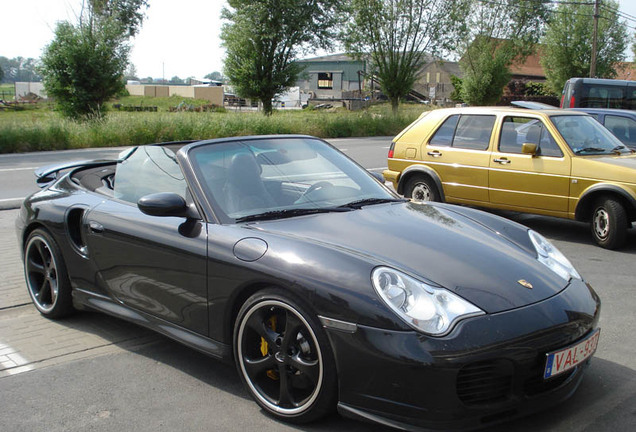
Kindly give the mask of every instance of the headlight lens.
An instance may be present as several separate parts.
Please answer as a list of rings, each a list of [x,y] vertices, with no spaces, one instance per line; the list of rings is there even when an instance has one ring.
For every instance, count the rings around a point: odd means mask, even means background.
[[[568,281],[572,278],[581,279],[581,277],[569,261],[555,246],[544,237],[538,233],[530,229],[528,233],[531,240],[534,245],[537,252],[537,259],[566,281]]]
[[[377,267],[372,273],[372,282],[375,289],[383,301],[408,324],[416,329],[433,336],[440,336],[448,333],[456,322],[467,317],[484,314],[482,310],[451,292],[443,288],[432,287],[405,274],[394,269],[386,267]]]

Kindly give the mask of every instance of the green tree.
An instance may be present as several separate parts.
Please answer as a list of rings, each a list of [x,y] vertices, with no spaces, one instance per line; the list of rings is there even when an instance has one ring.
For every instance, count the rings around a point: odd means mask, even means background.
[[[400,99],[406,96],[412,88],[429,56],[443,53],[453,49],[458,36],[466,32],[465,19],[470,2],[463,0],[452,1],[438,0],[350,0],[351,19],[342,34],[347,51],[358,57],[370,59],[373,73],[379,81],[382,89],[391,102],[393,113],[397,113]]]
[[[205,80],[206,79],[217,81],[224,81],[224,78],[221,72],[215,71],[204,76]]]
[[[294,61],[299,54],[311,48],[322,48],[327,49],[334,38],[333,28],[340,18],[338,0],[228,0],[229,8],[224,8],[222,15],[227,22],[222,27],[221,38],[226,49],[226,55],[224,71],[238,95],[247,98],[261,100],[265,116],[272,114],[272,98],[294,84],[301,69]]]
[[[2,82],[4,78],[4,71],[1,65],[0,66],[0,82]]]
[[[566,81],[573,77],[589,77],[592,53],[592,41],[594,6],[584,0],[577,0],[569,3],[559,4],[552,16],[543,39],[544,48],[541,63],[546,73],[547,82],[553,91],[560,93]],[[609,0],[603,2],[598,23],[597,55],[596,60],[596,76],[603,78],[614,78],[616,75],[615,64],[625,59],[624,52],[628,44],[628,39],[625,21],[620,21],[618,13],[618,3]]]
[[[523,62],[533,51],[536,43],[540,38],[548,12],[548,2],[528,0],[502,0],[497,2],[475,2],[467,21],[472,30],[464,42],[462,58],[459,63],[463,74],[462,87],[462,99],[472,105],[488,105],[496,103],[501,97],[505,86],[511,78],[510,67],[516,62]]]
[[[107,19],[119,26],[123,35],[129,37],[134,37],[140,30],[144,17],[142,10],[148,7],[148,0],[89,0],[89,6],[92,11],[93,16],[97,16],[101,19]]]
[[[19,81],[28,82],[40,81],[41,77],[37,72],[37,67],[38,63],[36,59],[31,58],[17,57],[10,59],[9,58],[0,56],[0,68],[2,68],[5,73],[5,81],[14,83]]]
[[[100,119],[104,114],[105,102],[120,92],[124,90],[124,73],[127,65],[130,48],[127,42],[130,36],[137,33],[143,17],[136,8],[147,5],[146,1],[136,0],[89,0],[86,10],[80,15],[78,24],[74,25],[68,22],[61,22],[57,24],[53,41],[45,48],[40,69],[48,96],[53,98],[62,113],[66,116],[77,119]]]
[[[451,75],[450,78],[451,83],[453,86],[453,90],[450,95],[450,99],[456,102],[464,102],[462,98],[462,79],[454,75]]]

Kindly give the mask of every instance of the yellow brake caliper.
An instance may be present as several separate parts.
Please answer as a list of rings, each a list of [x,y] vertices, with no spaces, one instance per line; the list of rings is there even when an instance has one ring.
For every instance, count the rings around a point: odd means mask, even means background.
[[[265,339],[261,337],[260,351],[264,357],[268,355],[268,344]],[[269,378],[273,380],[278,380],[279,377],[277,371],[273,369],[269,369],[266,373]],[[268,321],[270,328],[274,331],[276,331],[276,316],[271,316]]]

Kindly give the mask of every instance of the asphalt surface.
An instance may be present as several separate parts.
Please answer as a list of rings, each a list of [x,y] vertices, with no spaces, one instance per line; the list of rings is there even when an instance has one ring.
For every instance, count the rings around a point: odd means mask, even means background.
[[[22,276],[21,264],[13,222],[19,210],[0,211],[0,422],[0,431],[233,431],[256,430],[279,431],[384,431],[388,429],[345,419],[335,415],[319,423],[299,427],[278,422],[268,416],[248,397],[233,366],[223,364],[168,339],[126,322],[96,313],[80,313],[69,319],[56,322],[41,317],[30,304]],[[510,213],[501,213],[540,232],[557,245],[598,292],[603,302],[600,325],[602,329],[598,350],[579,389],[570,400],[538,415],[506,423],[488,431],[561,431],[612,432],[636,430],[636,293],[636,228],[629,231],[628,246],[620,251],[608,251],[593,245],[587,225],[560,219]],[[31,167],[62,160],[95,158],[91,150],[75,152],[58,152],[0,156],[0,199],[17,198],[35,189]],[[381,170],[390,138],[332,140],[333,144],[344,151],[368,169]],[[117,154],[122,149],[106,149],[104,155]]]

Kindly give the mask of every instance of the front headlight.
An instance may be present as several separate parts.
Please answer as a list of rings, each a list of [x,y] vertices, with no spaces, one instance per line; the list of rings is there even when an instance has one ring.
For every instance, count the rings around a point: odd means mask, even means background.
[[[568,281],[572,278],[581,279],[581,277],[566,257],[551,243],[544,237],[538,233],[529,229],[528,234],[537,252],[537,259],[566,281]]]
[[[433,287],[394,269],[386,267],[379,267],[373,270],[371,277],[373,286],[382,300],[408,324],[415,329],[434,336],[440,336],[448,333],[456,322],[467,317],[484,314],[485,312],[462,298],[443,288]]]

